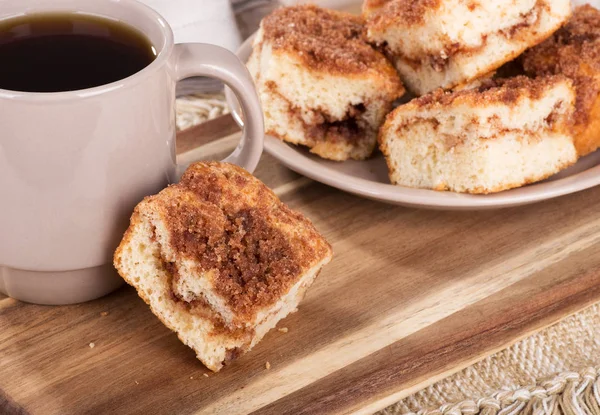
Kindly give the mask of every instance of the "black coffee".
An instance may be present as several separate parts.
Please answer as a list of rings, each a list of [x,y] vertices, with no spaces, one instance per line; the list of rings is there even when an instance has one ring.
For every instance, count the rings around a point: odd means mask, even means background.
[[[122,23],[95,16],[65,13],[53,13],[19,17],[0,22],[0,89],[31,92],[56,92],[77,90],[99,86],[125,78],[139,71],[151,63],[155,58],[155,52],[149,40],[139,31]]]

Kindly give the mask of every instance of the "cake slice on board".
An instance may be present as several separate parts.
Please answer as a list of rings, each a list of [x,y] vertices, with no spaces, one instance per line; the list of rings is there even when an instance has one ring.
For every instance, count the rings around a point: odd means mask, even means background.
[[[323,266],[332,259],[332,248],[303,215],[288,208],[261,182],[240,167],[222,163],[196,163],[189,167],[179,183],[163,190],[158,195],[147,197],[135,208],[129,228],[115,254],[114,263],[121,276],[138,291],[140,296],[165,325],[175,331],[183,342],[194,350],[201,361],[211,370],[217,371],[230,361],[248,351],[283,318],[294,311]]]

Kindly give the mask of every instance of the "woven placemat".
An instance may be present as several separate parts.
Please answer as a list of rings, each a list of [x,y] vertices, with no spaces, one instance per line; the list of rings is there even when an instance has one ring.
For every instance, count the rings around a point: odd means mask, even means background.
[[[428,415],[546,415],[566,414],[571,415],[600,414],[600,358],[600,304],[596,304],[518,343],[412,395],[378,413],[380,415],[417,414]],[[177,102],[177,124],[179,129],[184,129],[229,112],[222,94],[205,94],[179,98]]]
[[[600,362],[600,304],[596,304],[546,329],[519,342],[514,345],[422,390],[382,411],[382,415],[418,413],[423,415],[512,414],[600,414],[600,372],[597,366]]]
[[[225,97],[223,93],[216,93],[212,94],[197,94],[179,97],[176,102],[176,124],[179,131],[184,130],[229,113],[229,109],[225,101]]]

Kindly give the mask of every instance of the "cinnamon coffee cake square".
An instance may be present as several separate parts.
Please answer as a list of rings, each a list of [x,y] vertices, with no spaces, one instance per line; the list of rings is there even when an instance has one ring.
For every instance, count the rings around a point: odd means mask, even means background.
[[[405,93],[402,84],[394,68],[380,52],[367,43],[362,17],[336,11],[322,9],[312,5],[279,8],[263,19],[253,45],[253,51],[247,66],[255,81],[264,111],[266,132],[287,142],[307,146],[313,153],[330,160],[364,159],[370,156],[375,148],[377,132],[387,113],[391,110],[392,102]]]
[[[521,186],[544,179],[573,164],[577,159],[571,128],[571,118],[574,110],[575,92],[570,80],[562,76],[541,77],[536,79],[520,76],[507,79],[488,79],[476,87],[453,92],[437,90],[396,108],[387,118],[379,137],[380,147],[386,158],[392,183],[408,187],[471,193],[492,193]]]
[[[515,58],[528,48],[542,42],[567,21],[571,13],[571,6],[569,0],[399,0],[366,0],[363,6],[363,14],[366,19],[367,39],[385,50],[388,56],[394,63],[408,89],[419,96],[438,88],[449,89],[469,82],[497,69],[503,64]]]
[[[332,257],[332,248],[306,217],[286,207],[264,184],[241,168],[230,164],[212,162],[192,164],[179,183],[143,200],[134,210],[130,226],[115,254],[114,263],[121,276],[131,285],[165,325],[176,332],[181,340],[195,351],[199,359],[211,370],[218,371],[226,363],[248,351],[279,321],[295,310],[321,269]]]

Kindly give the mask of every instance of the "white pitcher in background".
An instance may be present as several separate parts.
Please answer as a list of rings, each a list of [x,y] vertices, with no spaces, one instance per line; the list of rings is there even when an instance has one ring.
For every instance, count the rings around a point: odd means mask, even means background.
[[[241,39],[231,5],[228,0],[140,0],[160,13],[169,23],[173,29],[176,43],[208,43],[221,46],[231,51],[235,51],[241,43]]]

